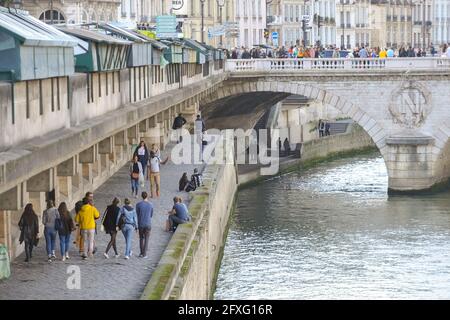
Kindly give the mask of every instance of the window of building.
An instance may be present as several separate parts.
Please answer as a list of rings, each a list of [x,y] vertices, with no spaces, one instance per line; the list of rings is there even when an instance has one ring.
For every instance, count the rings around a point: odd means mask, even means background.
[[[134,0],[130,0],[130,15],[131,17],[135,17],[136,15],[136,1]]]
[[[63,15],[59,10],[54,9],[52,10],[47,10],[42,13],[38,19],[48,24],[58,24],[65,23],[65,19]]]

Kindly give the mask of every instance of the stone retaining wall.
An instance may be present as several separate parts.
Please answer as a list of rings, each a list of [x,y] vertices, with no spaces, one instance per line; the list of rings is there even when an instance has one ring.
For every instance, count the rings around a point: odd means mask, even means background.
[[[228,228],[229,217],[237,187],[236,169],[234,164],[207,166],[203,174],[205,186],[194,192],[189,207],[189,211],[193,218],[191,222],[179,226],[169,243],[161,259],[141,297],[142,300],[169,299],[208,299],[212,296],[221,254],[225,241]]]

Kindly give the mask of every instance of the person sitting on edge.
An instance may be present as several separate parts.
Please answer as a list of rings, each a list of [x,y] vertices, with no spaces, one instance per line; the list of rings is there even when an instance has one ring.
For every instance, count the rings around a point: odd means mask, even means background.
[[[203,185],[203,183],[202,174],[198,173],[198,169],[196,168],[194,168],[194,172],[192,176],[191,177],[191,181],[195,182],[194,183],[195,188],[197,188]]]
[[[190,216],[188,210],[186,206],[182,201],[181,197],[175,196],[173,200],[174,201],[174,205],[171,211],[168,212],[169,214],[167,221],[166,227],[166,231],[175,231],[178,225],[178,224],[182,224],[187,222],[190,220]]]
[[[179,191],[184,191],[186,187],[189,182],[189,180],[187,176],[187,174],[185,171],[179,181]]]

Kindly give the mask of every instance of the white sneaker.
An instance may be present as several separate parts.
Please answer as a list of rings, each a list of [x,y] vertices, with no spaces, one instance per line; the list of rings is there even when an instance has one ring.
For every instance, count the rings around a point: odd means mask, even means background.
[[[109,259],[109,255],[106,253],[103,254],[106,259]]]
[[[129,256],[125,256],[125,258],[127,261],[130,257]]]
[[[116,259],[120,257],[120,254],[118,254],[114,256]]]
[[[68,253],[67,252],[65,257],[67,260],[71,258],[70,257]]]
[[[134,254],[132,253],[134,252],[130,251],[130,257]]]
[[[63,263],[66,259],[65,255],[62,259]]]

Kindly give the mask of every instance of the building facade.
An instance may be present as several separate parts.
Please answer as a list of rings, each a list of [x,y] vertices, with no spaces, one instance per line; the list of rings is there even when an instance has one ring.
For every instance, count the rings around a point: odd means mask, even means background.
[[[61,24],[65,23],[72,24],[76,24],[96,22],[108,22],[117,20],[119,6],[121,2],[120,0],[85,1],[72,0],[25,0],[17,2],[20,7],[28,12],[35,17],[49,24]]]
[[[306,43],[307,46],[320,44],[327,46],[336,44],[336,11],[335,0],[275,0],[267,3],[267,22],[269,33],[276,32],[279,34],[279,44],[287,47],[295,45],[302,45]],[[274,45],[274,41],[270,38],[269,44]]]
[[[440,46],[444,44],[450,44],[450,1],[446,0],[434,0],[431,9],[433,11],[432,28],[432,41],[434,45],[438,45]]]
[[[141,0],[121,0],[119,6],[117,20],[122,23],[127,25],[134,26],[141,22],[148,22],[143,18],[148,16],[144,10],[144,9],[149,10],[149,8],[144,8],[144,3],[147,3],[147,1]]]
[[[365,46],[369,46],[371,35],[370,27],[371,28],[369,17],[371,4],[369,0],[338,0],[336,3],[337,21],[336,38],[338,39],[337,44],[338,47],[348,49]]]
[[[266,19],[267,16],[266,11],[266,0],[236,0],[235,3],[236,20],[239,30],[239,35],[237,41],[239,46],[250,48],[254,45],[262,44],[266,44],[266,39],[264,36],[264,30],[267,26]]]

